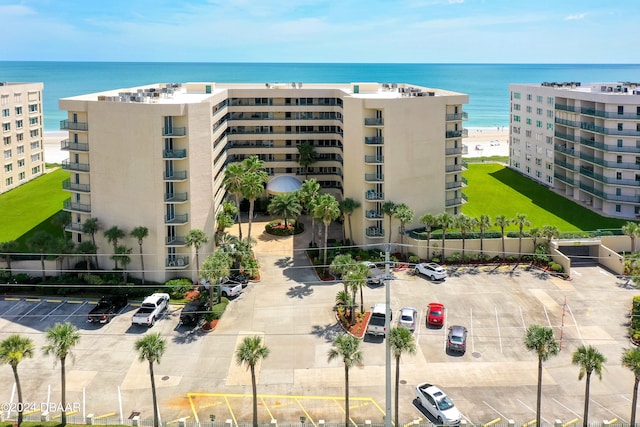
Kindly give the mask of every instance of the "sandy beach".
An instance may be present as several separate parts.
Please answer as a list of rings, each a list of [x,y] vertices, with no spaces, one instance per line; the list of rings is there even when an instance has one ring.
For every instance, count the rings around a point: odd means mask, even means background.
[[[463,154],[464,158],[499,156],[509,156],[509,146],[508,142],[509,138],[508,127],[474,128],[468,128],[468,137],[463,139],[463,144],[467,146],[468,150],[467,154]],[[63,131],[45,131],[44,136],[44,141],[45,161],[48,163],[56,163],[60,164],[63,160],[68,159],[68,152],[60,149],[61,145],[60,141],[68,137],[68,133]]]

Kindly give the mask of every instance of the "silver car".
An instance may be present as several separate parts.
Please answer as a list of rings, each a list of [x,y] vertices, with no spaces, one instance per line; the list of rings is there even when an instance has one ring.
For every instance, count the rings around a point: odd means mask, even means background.
[[[463,326],[455,325],[451,325],[449,329],[447,340],[447,349],[451,352],[459,352],[463,354],[466,352],[467,329]]]
[[[414,332],[416,328],[417,320],[417,309],[410,307],[405,307],[401,309],[400,316],[398,323],[398,326],[404,327],[408,329],[412,332]]]

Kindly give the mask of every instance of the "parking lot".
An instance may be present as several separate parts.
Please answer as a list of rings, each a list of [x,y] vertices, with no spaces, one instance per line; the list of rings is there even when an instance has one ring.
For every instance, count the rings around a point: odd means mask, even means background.
[[[5,298],[0,301],[0,340],[15,332],[34,339],[37,349],[34,359],[22,361],[19,368],[26,402],[56,402],[59,398],[59,365],[41,353],[45,329],[56,322],[70,321],[80,329],[83,338],[74,350],[75,362],[67,361],[67,400],[79,407],[78,414],[124,420],[138,414],[142,418],[151,418],[151,398],[147,364],[137,360],[133,342],[147,331],[159,332],[168,339],[167,351],[155,371],[162,419],[169,422],[184,417],[194,421],[231,420],[235,423],[251,420],[251,384],[249,371],[235,363],[234,352],[243,336],[260,334],[272,353],[258,365],[259,418],[296,422],[303,416],[310,423],[343,421],[344,413],[344,368],[339,361],[328,362],[327,355],[333,338],[340,332],[333,310],[336,293],[344,287],[341,283],[319,281],[302,253],[279,246],[259,254],[262,281],[248,286],[240,297],[232,301],[216,329],[209,333],[178,326],[180,306],[173,306],[153,328],[131,326],[131,315],[136,307],[129,304],[110,324],[102,325],[87,324],[86,316],[92,306],[91,301],[57,298]],[[633,385],[632,373],[619,365],[623,349],[629,346],[626,323],[632,296],[638,293],[599,267],[585,267],[575,270],[570,281],[550,277],[537,269],[488,267],[449,269],[449,277],[441,283],[399,272],[390,285],[394,321],[401,306],[415,306],[421,318],[415,336],[419,352],[412,356],[402,356],[399,419],[430,421],[413,403],[415,385],[425,381],[438,385],[452,398],[470,424],[479,425],[502,417],[522,424],[535,419],[537,372],[537,356],[527,351],[522,343],[526,328],[534,323],[552,327],[563,348],[560,354],[544,364],[542,416],[545,421],[582,419],[584,380],[578,381],[578,368],[571,364],[571,352],[581,344],[594,344],[608,359],[602,381],[592,378],[590,420],[596,421],[616,419],[628,423]],[[382,422],[385,405],[385,346],[380,338],[365,337],[362,344],[365,365],[350,370],[351,417],[355,422]],[[463,355],[446,354],[445,348],[447,326],[459,323],[468,329],[468,351]],[[444,303],[446,309],[444,328],[426,328],[425,307],[431,301]],[[384,301],[385,286],[364,289],[365,307]],[[10,367],[0,368],[0,384],[14,384]],[[0,402],[12,401],[12,387],[0,388]]]

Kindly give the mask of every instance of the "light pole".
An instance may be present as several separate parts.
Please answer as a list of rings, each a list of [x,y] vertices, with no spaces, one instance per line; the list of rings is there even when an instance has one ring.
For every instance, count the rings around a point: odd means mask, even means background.
[[[392,427],[392,415],[391,376],[391,350],[389,337],[390,333],[391,319],[390,292],[390,273],[389,269],[390,261],[390,253],[391,245],[387,244],[385,247],[385,272],[384,279],[386,306],[385,325],[385,396],[386,402],[384,426],[386,427]]]

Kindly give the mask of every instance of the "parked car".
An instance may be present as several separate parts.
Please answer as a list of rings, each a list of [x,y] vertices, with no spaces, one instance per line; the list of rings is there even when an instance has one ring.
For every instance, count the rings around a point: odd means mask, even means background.
[[[367,326],[366,333],[370,335],[380,336],[384,336],[386,333],[386,304],[379,303],[374,305],[369,322]],[[391,321],[391,318],[388,320]]]
[[[144,299],[140,307],[132,317],[132,325],[144,325],[151,327],[164,311],[168,309],[168,304],[170,297],[168,293],[154,293]]]
[[[205,301],[199,300],[195,300],[186,304],[182,310],[180,315],[180,319],[179,324],[188,326],[197,325],[203,317],[208,310],[208,303]]]
[[[437,421],[437,425],[447,425],[451,426],[460,424],[462,415],[449,397],[439,388],[429,383],[421,383],[416,388],[416,398],[422,407],[426,409]]]
[[[420,263],[415,266],[415,274],[421,274],[427,277],[433,281],[438,280],[444,280],[446,277],[446,273],[445,269],[441,266],[435,263]]]
[[[400,317],[398,321],[398,326],[404,327],[408,329],[412,332],[414,332],[416,328],[418,314],[416,309],[411,307],[403,307],[400,312]]]
[[[235,297],[241,294],[243,290],[243,286],[242,284],[227,278],[222,279],[220,284],[214,286],[213,292],[217,294],[219,285],[222,288],[220,290],[220,295],[227,298],[231,297]],[[208,292],[211,287],[209,281],[202,279],[201,284]]]
[[[428,304],[427,312],[426,321],[427,326],[442,326],[444,323],[444,312],[445,308],[443,304],[433,302]]]
[[[384,270],[380,269],[375,263],[366,261],[362,263],[366,265],[369,269],[367,279],[367,284],[370,285],[374,284],[379,285],[384,284],[385,273]]]
[[[459,352],[463,354],[466,352],[467,329],[463,326],[455,325],[451,325],[449,329],[447,340],[447,350],[453,352]]]
[[[96,322],[104,324],[109,322],[121,309],[127,305],[127,294],[122,294],[120,295],[116,295],[104,296],[99,300],[97,304],[88,314],[88,322],[92,323]]]

